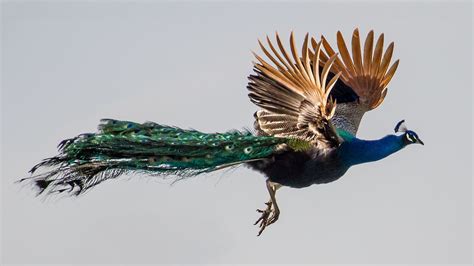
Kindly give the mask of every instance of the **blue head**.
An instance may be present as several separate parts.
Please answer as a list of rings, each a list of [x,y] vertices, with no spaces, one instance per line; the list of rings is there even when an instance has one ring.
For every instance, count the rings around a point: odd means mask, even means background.
[[[411,130],[408,130],[405,124],[405,120],[401,120],[403,121],[398,122],[394,130],[395,130],[396,133],[400,132],[403,133],[403,140],[405,145],[414,144],[419,144],[424,145],[424,144],[415,132]]]

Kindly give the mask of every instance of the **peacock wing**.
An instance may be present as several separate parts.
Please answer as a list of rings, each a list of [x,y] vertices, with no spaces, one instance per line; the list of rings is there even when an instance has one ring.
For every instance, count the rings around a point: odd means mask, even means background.
[[[384,34],[381,34],[378,38],[374,49],[374,32],[370,31],[365,39],[363,49],[361,46],[359,34],[359,30],[355,29],[353,33],[351,42],[352,56],[348,49],[346,43],[340,31],[337,34],[337,44],[340,55],[336,58],[332,68],[335,73],[341,72],[340,78],[336,84],[331,95],[338,102],[338,106],[332,119],[332,121],[337,128],[343,129],[355,135],[358,129],[361,119],[366,112],[376,108],[382,103],[387,93],[387,86],[394,75],[399,63],[398,59],[389,67],[393,55],[394,43],[390,43],[384,53]],[[322,53],[320,63],[328,62],[331,57],[337,55],[324,36],[321,37],[322,44],[326,53]],[[311,54],[315,52],[310,51]]]
[[[326,82],[331,67],[337,55],[331,56],[324,65],[320,73],[318,64],[315,68],[311,67],[311,61],[319,62],[321,44],[312,39],[312,45],[316,52],[310,59],[308,44],[310,38],[306,35],[302,49],[302,56],[300,57],[295,47],[294,36],[291,32],[290,40],[291,54],[285,50],[277,33],[276,38],[279,52],[267,36],[267,41],[271,52],[259,41],[260,47],[275,66],[270,64],[259,56],[254,54],[258,62],[254,66],[255,75],[249,75],[249,82],[248,87],[250,100],[264,110],[256,112],[256,128],[262,134],[270,135],[278,137],[292,138],[308,142],[314,147],[321,149],[331,148],[339,145],[340,139],[330,120],[336,109],[336,103],[328,97],[340,74],[335,75],[330,81]]]

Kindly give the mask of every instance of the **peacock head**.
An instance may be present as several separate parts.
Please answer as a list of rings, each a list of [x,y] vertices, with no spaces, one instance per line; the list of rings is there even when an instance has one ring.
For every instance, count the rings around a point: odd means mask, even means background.
[[[424,145],[423,141],[422,141],[414,131],[410,130],[408,130],[405,124],[405,120],[400,120],[402,121],[398,122],[394,129],[396,134],[397,133],[399,132],[403,133],[403,140],[405,144],[406,145],[419,143],[418,144]]]

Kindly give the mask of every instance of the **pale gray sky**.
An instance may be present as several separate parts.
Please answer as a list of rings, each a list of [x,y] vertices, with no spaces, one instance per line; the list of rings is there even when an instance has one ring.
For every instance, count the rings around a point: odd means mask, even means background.
[[[444,3],[263,3],[111,3],[90,1],[82,3],[2,3],[2,263],[371,263],[469,263],[471,259],[472,95],[472,45],[471,6],[470,2]],[[382,161],[353,168],[337,182],[303,189],[282,188],[278,195],[282,212],[280,220],[257,239],[257,228],[251,224],[259,217],[256,211],[268,198],[262,175],[244,168],[196,178],[170,186],[156,178],[133,176],[104,183],[80,198],[54,198],[45,201],[34,197],[32,191],[13,183],[17,178],[24,177],[31,166],[46,157],[54,155],[58,141],[81,133],[94,131],[101,118],[125,119],[140,122],[147,120],[210,132],[252,126],[252,113],[257,109],[248,100],[245,87],[252,68],[251,50],[259,51],[256,40],[277,30],[285,37],[293,29],[300,40],[307,31],[316,36],[324,34],[334,43],[336,31],[341,29],[348,39],[354,27],[359,27],[363,36],[371,29],[385,33],[386,41],[395,41],[395,57],[402,59],[399,68],[389,87],[389,93],[382,107],[364,116],[359,134],[363,138],[378,138],[391,133],[396,122],[405,118],[409,128],[415,130],[426,145],[410,147]]]

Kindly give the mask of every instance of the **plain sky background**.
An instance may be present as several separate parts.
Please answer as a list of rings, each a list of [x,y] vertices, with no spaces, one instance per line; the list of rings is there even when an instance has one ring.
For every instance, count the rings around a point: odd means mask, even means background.
[[[89,1],[81,3],[2,3],[2,263],[389,263],[469,263],[471,259],[472,102],[472,4],[468,2],[431,3],[352,3],[348,2],[282,3],[263,2],[255,3],[118,3]],[[43,158],[55,155],[57,142],[84,132],[94,132],[100,118],[113,118],[143,122],[147,120],[210,132],[251,127],[255,107],[249,102],[246,89],[247,77],[252,71],[252,50],[258,51],[257,39],[278,30],[286,41],[292,29],[300,41],[307,31],[316,37],[323,33],[334,44],[336,31],[341,29],[347,40],[356,26],[364,37],[370,29],[385,33],[386,42],[395,41],[394,57],[402,60],[382,106],[364,117],[358,137],[374,139],[391,133],[398,120],[405,119],[409,128],[415,130],[426,145],[413,145],[382,161],[353,168],[337,182],[303,189],[282,188],[277,196],[282,212],[280,220],[257,238],[257,228],[251,224],[259,217],[255,209],[262,207],[268,196],[262,175],[245,168],[191,179],[172,186],[157,178],[134,176],[106,182],[79,198],[36,198],[30,189],[14,183],[18,178],[26,176],[29,168]]]

